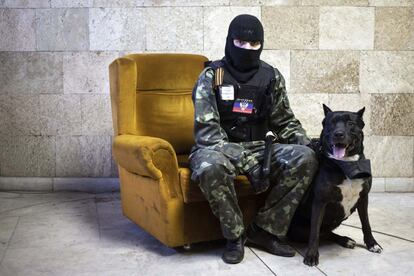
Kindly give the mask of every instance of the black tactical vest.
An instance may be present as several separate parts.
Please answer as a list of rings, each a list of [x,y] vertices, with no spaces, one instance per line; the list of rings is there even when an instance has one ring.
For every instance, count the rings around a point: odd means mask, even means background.
[[[223,84],[214,86],[217,104],[220,117],[220,124],[225,131],[228,137],[230,142],[243,142],[259,140],[264,140],[266,134],[268,130],[268,123],[269,119],[274,87],[276,81],[274,68],[262,61],[258,72],[246,83],[238,83],[225,68],[223,61],[219,60],[210,63],[209,65],[215,72],[220,67],[224,69]],[[234,95],[233,99],[229,99],[229,94],[222,95],[222,86],[233,86]]]

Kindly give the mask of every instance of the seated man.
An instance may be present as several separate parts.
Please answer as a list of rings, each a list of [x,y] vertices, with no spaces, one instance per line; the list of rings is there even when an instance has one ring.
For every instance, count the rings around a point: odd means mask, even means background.
[[[291,109],[287,98],[284,79],[278,70],[260,60],[264,37],[262,25],[256,17],[249,15],[240,15],[235,17],[229,26],[225,49],[225,58],[212,62],[201,74],[193,90],[193,99],[195,110],[195,145],[189,158],[192,171],[192,179],[197,182],[210,205],[214,214],[219,218],[223,235],[228,241],[222,257],[225,263],[240,263],[244,256],[244,245],[246,238],[252,244],[260,247],[275,255],[292,256],[296,253],[290,246],[281,241],[286,234],[292,217],[301,199],[311,182],[317,167],[317,161],[314,152],[306,146],[310,141],[300,123],[295,117]],[[246,174],[257,193],[271,189],[264,205],[257,214],[252,224],[245,230],[242,215],[238,203],[233,180],[238,174]],[[273,131],[279,142],[271,146],[271,172],[268,178],[262,178],[262,168],[265,136],[268,131]]]

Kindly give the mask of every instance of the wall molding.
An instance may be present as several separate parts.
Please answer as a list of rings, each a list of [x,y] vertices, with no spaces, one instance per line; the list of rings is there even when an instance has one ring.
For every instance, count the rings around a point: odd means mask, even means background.
[[[48,177],[0,177],[0,191],[23,191],[46,192],[59,192],[63,191],[82,192],[93,193],[116,192],[120,191],[119,184],[119,178],[106,178],[78,177],[74,178],[68,177],[67,178],[59,177],[54,178]]]

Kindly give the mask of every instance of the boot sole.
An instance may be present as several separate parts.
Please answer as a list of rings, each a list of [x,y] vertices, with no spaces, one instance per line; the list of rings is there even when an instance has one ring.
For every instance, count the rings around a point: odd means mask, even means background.
[[[241,260],[233,261],[227,261],[223,259],[225,258],[222,258],[223,261],[228,264],[236,264],[240,263],[243,259],[243,257]]]

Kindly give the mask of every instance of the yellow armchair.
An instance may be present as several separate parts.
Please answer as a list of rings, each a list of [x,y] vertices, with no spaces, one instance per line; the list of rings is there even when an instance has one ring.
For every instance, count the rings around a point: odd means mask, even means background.
[[[165,245],[172,247],[220,238],[221,234],[219,222],[212,213],[197,184],[191,182],[190,177],[191,173],[188,167],[188,155],[194,142],[193,133],[194,112],[191,97],[191,91],[207,59],[201,55],[179,54],[132,54],[117,59],[109,65],[112,114],[114,130],[113,155],[118,164],[122,210],[123,214],[155,237]],[[235,183],[240,205],[245,217],[246,223],[251,219],[260,204],[261,200],[254,196],[246,178],[242,175],[236,179]]]

